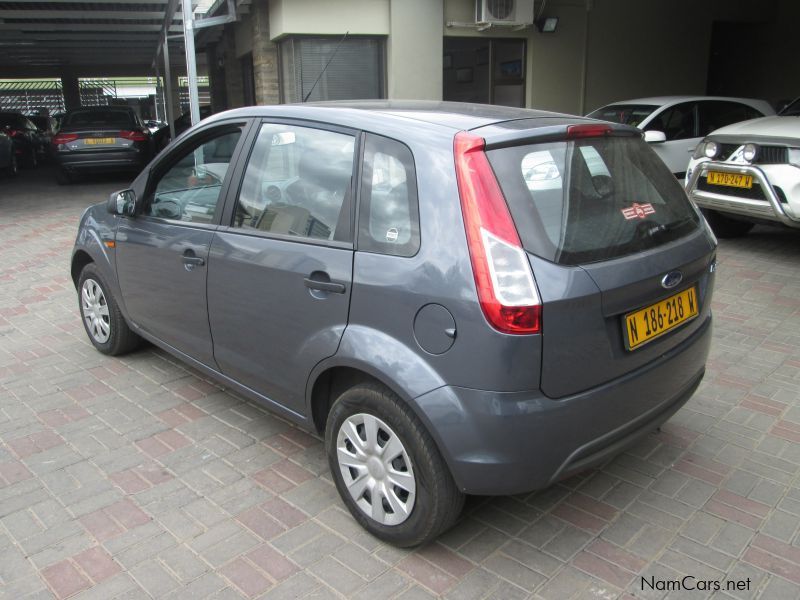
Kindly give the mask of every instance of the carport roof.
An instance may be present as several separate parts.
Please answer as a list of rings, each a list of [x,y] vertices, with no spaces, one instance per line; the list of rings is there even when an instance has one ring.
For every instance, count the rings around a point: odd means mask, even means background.
[[[114,0],[102,1],[76,0],[58,1],[16,0],[12,1],[0,1],[0,76],[12,70],[16,77],[26,67],[40,71],[50,68],[55,76],[61,71],[90,65],[102,70],[118,68],[141,68],[141,75],[150,72],[169,8],[173,9],[181,3],[168,0]],[[167,34],[178,35],[182,33],[182,17],[179,9],[174,12]],[[201,15],[210,9],[215,10],[218,4],[212,0],[194,0],[195,13]],[[176,62],[183,58],[176,55]]]

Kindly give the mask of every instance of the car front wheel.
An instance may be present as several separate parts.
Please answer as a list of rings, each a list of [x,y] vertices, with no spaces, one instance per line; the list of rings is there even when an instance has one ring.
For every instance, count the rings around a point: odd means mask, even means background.
[[[335,402],[328,419],[326,430],[326,447],[330,468],[339,493],[353,516],[364,528],[383,541],[402,547],[417,546],[431,541],[454,524],[461,511],[464,499],[430,435],[410,408],[392,392],[378,384],[361,384],[346,391]]]
[[[130,329],[120,311],[117,303],[111,294],[107,285],[94,264],[89,264],[82,270],[79,281],[79,306],[83,324],[90,341],[100,353],[116,356],[126,353],[136,348],[139,344],[140,338]]]

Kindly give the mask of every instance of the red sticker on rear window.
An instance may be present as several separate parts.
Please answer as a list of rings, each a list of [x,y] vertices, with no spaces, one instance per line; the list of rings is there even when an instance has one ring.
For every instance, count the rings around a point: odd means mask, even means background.
[[[643,204],[635,203],[630,207],[621,209],[621,211],[626,220],[637,219],[635,218],[643,219],[648,215],[656,213],[654,207],[649,203]]]

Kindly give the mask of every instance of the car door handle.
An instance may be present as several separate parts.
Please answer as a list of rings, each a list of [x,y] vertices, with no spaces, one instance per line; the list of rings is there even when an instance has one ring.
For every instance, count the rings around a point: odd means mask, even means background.
[[[322,291],[344,294],[346,290],[345,284],[327,281],[321,281],[309,278],[305,278],[304,281],[305,286],[311,289]]]
[[[183,260],[184,264],[188,265],[197,266],[201,266],[205,264],[205,259],[201,257],[189,255],[183,255]]]

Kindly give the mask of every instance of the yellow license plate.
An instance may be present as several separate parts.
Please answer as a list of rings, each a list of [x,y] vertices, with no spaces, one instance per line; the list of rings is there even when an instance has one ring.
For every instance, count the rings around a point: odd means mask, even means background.
[[[115,140],[114,138],[86,138],[84,141],[86,145],[107,145],[114,144]]]
[[[695,286],[691,287],[652,305],[627,314],[625,318],[627,349],[633,350],[690,320],[698,315],[698,310]]]
[[[709,171],[707,175],[707,183],[717,185],[749,189],[752,188],[752,175],[747,175]]]

